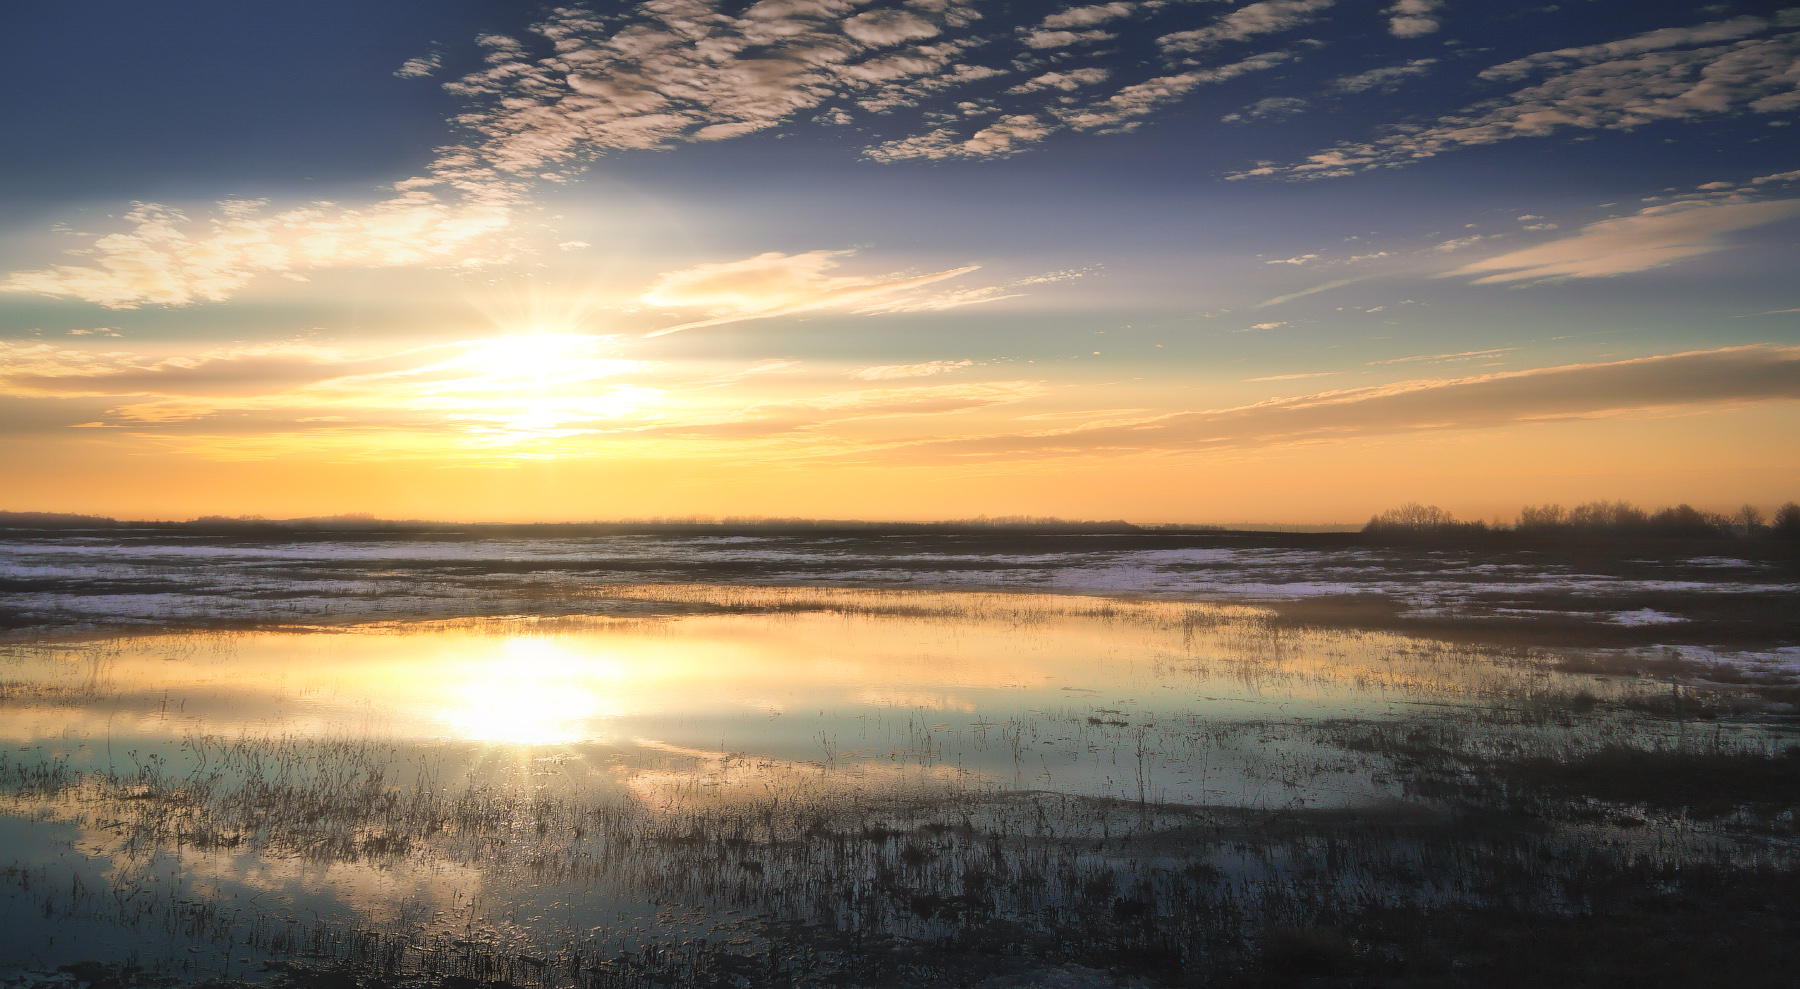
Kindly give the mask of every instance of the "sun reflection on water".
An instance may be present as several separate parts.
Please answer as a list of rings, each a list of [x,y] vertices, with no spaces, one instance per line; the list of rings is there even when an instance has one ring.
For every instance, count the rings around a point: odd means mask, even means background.
[[[595,722],[623,714],[618,691],[602,689],[623,679],[626,672],[617,660],[604,655],[578,655],[547,638],[521,637],[507,639],[499,655],[464,666],[454,687],[448,692],[456,701],[441,712],[441,718],[458,737],[473,741],[522,745],[553,745],[592,740],[599,734]]]

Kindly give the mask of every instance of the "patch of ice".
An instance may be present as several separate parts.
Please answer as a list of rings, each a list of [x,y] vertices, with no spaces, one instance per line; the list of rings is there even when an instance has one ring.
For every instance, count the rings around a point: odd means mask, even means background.
[[[1649,608],[1637,609],[1639,610],[1615,612],[1606,620],[1612,624],[1627,626],[1644,626],[1677,623],[1689,621],[1685,617],[1672,615]]]
[[[1699,646],[1656,646],[1657,654],[1690,662],[1714,666],[1725,666],[1751,673],[1790,675],[1800,674],[1800,646],[1782,647],[1770,650],[1725,650]]]

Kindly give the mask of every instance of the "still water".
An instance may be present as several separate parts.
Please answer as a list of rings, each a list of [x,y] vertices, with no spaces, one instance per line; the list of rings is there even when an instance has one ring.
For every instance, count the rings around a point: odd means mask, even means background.
[[[1364,800],[1377,791],[1346,780],[1282,787],[1275,763],[1294,760],[1296,742],[1282,736],[1309,723],[1396,718],[1448,704],[1478,704],[1544,687],[1550,675],[1520,657],[1381,633],[1276,630],[1257,609],[1114,602],[1084,597],[868,594],[860,597],[904,607],[549,621],[506,619],[198,636],[168,635],[14,648],[5,655],[8,698],[0,710],[0,738],[85,771],[119,772],[148,757],[192,761],[196,740],[306,739],[385,743],[478,773],[553,759],[561,786],[632,793],[647,800],[676,783],[729,788],[774,766],[890,786],[920,776],[980,788],[1045,789],[1075,794],[1188,803]]]
[[[1554,673],[1541,657],[1373,633],[1283,628],[1255,607],[1123,602],[1084,597],[690,587],[623,589],[638,615],[555,620],[495,619],[15,644],[0,652],[0,737],[8,748],[0,810],[1,965],[44,966],[85,958],[139,958],[201,974],[232,971],[350,931],[378,931],[416,946],[437,937],[578,958],[683,939],[745,938],[748,918],[781,914],[853,928],[884,907],[821,906],[806,890],[861,889],[869,877],[942,869],[951,884],[1034,861],[999,836],[1114,834],[1106,807],[1135,807],[1141,828],[1162,808],[1343,809],[1392,807],[1407,798],[1377,759],[1339,744],[1347,726],[1450,719],[1606,685]],[[912,896],[887,926],[945,923]],[[1067,870],[1116,869],[1094,851],[1074,850]],[[1053,899],[1054,885],[1022,879],[1008,895]],[[981,821],[997,837],[956,847]],[[768,851],[751,866],[738,860],[751,845]],[[1220,855],[1208,875],[1238,868]]]

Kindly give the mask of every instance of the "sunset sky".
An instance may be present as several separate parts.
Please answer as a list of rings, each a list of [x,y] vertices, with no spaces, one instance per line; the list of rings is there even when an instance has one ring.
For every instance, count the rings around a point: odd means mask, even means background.
[[[1523,503],[1619,498],[1721,509],[1800,498],[1800,76],[1800,6],[1584,0],[1538,5],[1451,0],[1127,0],[1079,6],[982,0],[666,0],[559,7],[468,0],[100,2],[15,9],[0,34],[0,77],[13,96],[0,124],[0,508],[155,518],[253,514],[523,520],[696,515],[924,519],[1020,514],[1150,521],[1346,522],[1415,498],[1469,517],[1511,518]]]

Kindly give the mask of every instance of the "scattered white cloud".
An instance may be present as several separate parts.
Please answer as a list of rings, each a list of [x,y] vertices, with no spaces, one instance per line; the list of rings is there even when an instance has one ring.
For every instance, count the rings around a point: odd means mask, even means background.
[[[1381,67],[1350,75],[1340,77],[1332,81],[1331,88],[1341,92],[1363,92],[1375,88],[1388,89],[1407,79],[1428,74],[1439,59],[1424,58],[1397,65]]]
[[[1245,329],[1248,331],[1256,331],[1277,329],[1289,325],[1286,321],[1272,321],[1253,324]]]
[[[973,362],[967,359],[954,361],[945,360],[903,365],[880,365],[861,368],[850,372],[850,377],[865,380],[884,380],[932,376],[951,372],[972,366]]]
[[[1490,239],[1493,235],[1474,234],[1466,237],[1450,239],[1435,245],[1433,249],[1439,251],[1448,252],[1458,250],[1481,242]]]
[[[646,334],[653,336],[747,320],[829,309],[857,312],[906,311],[908,305],[924,310],[991,300],[987,296],[934,306],[931,299],[902,294],[974,271],[977,265],[918,275],[846,276],[830,274],[851,251],[818,250],[794,255],[770,252],[740,261],[704,264],[660,275],[639,299],[648,305],[677,310],[697,310],[704,316]]]
[[[1269,97],[1245,107],[1239,111],[1221,117],[1221,122],[1239,122],[1266,119],[1281,119],[1303,113],[1310,105],[1307,100],[1295,97]]]
[[[1685,203],[1675,211],[1663,211],[1653,207],[1632,216],[1592,223],[1571,236],[1464,265],[1445,274],[1462,277],[1475,276],[1475,285],[1570,278],[1602,277],[1646,270],[1721,249],[1720,236],[1800,214],[1800,199],[1765,202],[1729,204]]]
[[[1023,43],[1032,49],[1052,49],[1063,48],[1078,44],[1104,41],[1116,38],[1117,34],[1097,29],[1081,31],[1057,31],[1040,29],[1031,31],[1024,36]]]
[[[1319,254],[1306,254],[1286,259],[1267,260],[1265,264],[1279,264],[1302,265],[1319,259]]]
[[[338,349],[286,344],[223,348],[191,356],[160,358],[121,351],[99,352],[63,349],[46,344],[27,345],[0,343],[0,393],[18,396],[68,396],[220,398],[274,394],[341,379],[391,373],[430,366],[449,354],[435,349],[407,351],[381,358],[363,359]]]
[[[454,91],[481,101],[482,107],[458,119],[478,140],[466,150],[475,164],[503,175],[534,176],[548,169],[567,169],[610,150],[661,148],[683,142],[724,140],[774,127],[800,113],[843,114],[845,107],[828,105],[846,95],[871,113],[913,103],[925,94],[1001,72],[957,60],[977,39],[945,36],[978,20],[978,12],[958,0],[858,12],[851,0],[786,0],[754,4],[736,14],[721,0],[673,0],[640,5],[623,17],[600,17],[579,8],[558,8],[532,30],[553,44],[554,54],[535,58],[518,39],[489,37],[489,67],[449,86]]]
[[[1077,130],[1108,129],[1132,126],[1137,118],[1147,115],[1166,103],[1179,99],[1199,86],[1226,81],[1250,72],[1261,71],[1276,67],[1292,57],[1286,52],[1273,52],[1256,55],[1235,63],[1154,78],[1141,83],[1126,86],[1110,96],[1082,107],[1060,110],[1052,108],[1069,126]]]
[[[1443,5],[1443,0],[1398,0],[1383,12],[1389,15],[1389,31],[1393,36],[1405,38],[1419,37],[1437,32],[1442,24],[1438,12]]]
[[[1756,177],[1750,180],[1752,185],[1761,185],[1780,182],[1795,182],[1800,181],[1800,169],[1786,172],[1778,173]]]
[[[1490,67],[1479,74],[1483,79],[1505,82],[1518,81],[1545,70],[1562,70],[1572,66],[1604,63],[1652,52],[1739,40],[1768,30],[1773,22],[1760,17],[1745,16],[1687,27],[1659,29],[1607,43],[1542,52]],[[1780,26],[1800,25],[1800,17],[1779,16]]]
[[[0,278],[0,290],[82,299],[111,309],[131,309],[147,304],[181,306],[200,301],[224,301],[261,274],[346,266],[383,267],[436,263],[471,265],[503,260],[511,248],[495,238],[512,222],[509,208],[492,204],[445,204],[401,198],[362,209],[346,209],[323,203],[260,217],[246,203],[226,202],[211,220],[195,223],[179,210],[143,203],[125,215],[129,230],[99,237],[78,252],[91,259],[90,263],[16,272]]]
[[[1041,26],[1050,29],[1062,29],[1078,27],[1086,27],[1131,15],[1139,5],[1133,2],[1110,2],[1102,4],[1072,7],[1044,18]]]
[[[1057,130],[1058,126],[1028,114],[1004,115],[965,139],[949,128],[938,128],[924,135],[888,142],[867,150],[864,155],[876,161],[893,161],[916,158],[935,159],[962,157],[987,157],[1002,156],[1017,152],[1025,145],[1037,142]]]
[[[1373,168],[1394,167],[1459,148],[1495,143],[1521,137],[1542,137],[1570,130],[1627,130],[1656,122],[1757,113],[1782,113],[1800,109],[1800,33],[1777,33],[1758,38],[1752,36],[1783,27],[1800,26],[1800,7],[1767,18],[1743,17],[1691,27],[1654,31],[1607,44],[1545,52],[1495,66],[1481,73],[1489,81],[1516,81],[1537,73],[1553,73],[1541,82],[1424,125],[1401,125],[1390,135],[1369,142],[1341,144],[1293,166],[1264,165],[1236,174],[1233,178],[1278,175],[1300,178],[1338,177]]]
[[[1225,15],[1206,27],[1164,35],[1157,41],[1166,51],[1199,51],[1224,42],[1245,40],[1259,35],[1283,32],[1313,22],[1319,12],[1333,6],[1337,0],[1263,0],[1239,8]]]
[[[1111,74],[1110,69],[1095,67],[1074,69],[1066,72],[1056,71],[1044,73],[1006,91],[1011,94],[1024,94],[1049,89],[1071,92],[1083,86],[1094,85],[1105,81]]]
[[[937,36],[941,31],[937,25],[909,11],[887,9],[867,11],[847,18],[843,23],[843,33],[867,45],[884,47]]]
[[[434,52],[426,56],[411,58],[404,62],[400,68],[393,73],[396,78],[417,78],[428,77],[441,68],[442,60],[442,53]]]

